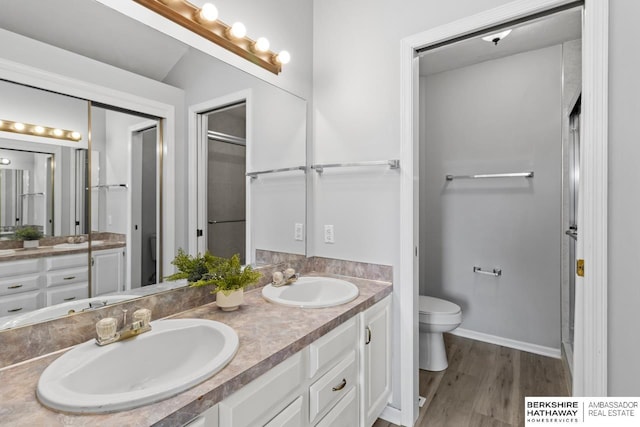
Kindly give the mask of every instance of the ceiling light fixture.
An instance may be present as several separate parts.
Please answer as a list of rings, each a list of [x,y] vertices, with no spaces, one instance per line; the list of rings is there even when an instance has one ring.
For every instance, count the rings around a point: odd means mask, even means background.
[[[247,31],[245,26],[241,23],[237,22],[230,26],[219,20],[217,7],[210,3],[205,3],[201,8],[185,0],[133,0],[137,3],[186,28],[204,38],[262,67],[275,74],[279,74],[282,70],[282,65],[290,61],[290,55],[285,51],[278,53],[269,50],[269,43],[267,39],[262,37],[255,41],[246,36]]]
[[[501,32],[482,37],[482,40],[494,43],[494,45],[497,45],[499,41],[503,39],[509,35],[512,31],[512,29],[508,29]]]
[[[82,139],[81,133],[75,131],[49,127],[38,125],[7,120],[0,120],[0,131],[10,132],[14,133],[59,139],[72,141],[76,142]]]

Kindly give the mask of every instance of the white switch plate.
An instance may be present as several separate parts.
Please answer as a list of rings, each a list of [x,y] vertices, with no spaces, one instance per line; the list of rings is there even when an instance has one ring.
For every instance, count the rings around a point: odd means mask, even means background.
[[[294,236],[294,240],[299,241],[303,241],[303,224],[301,223],[295,223]]]
[[[335,242],[334,235],[334,226],[332,225],[324,225],[324,242],[327,243],[333,243]]]

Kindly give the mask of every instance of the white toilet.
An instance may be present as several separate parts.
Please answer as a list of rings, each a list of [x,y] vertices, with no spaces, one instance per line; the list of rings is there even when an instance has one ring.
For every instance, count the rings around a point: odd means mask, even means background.
[[[448,332],[453,330],[461,324],[462,320],[462,315],[461,308],[457,305],[453,303],[442,299],[426,296],[419,296],[419,368],[423,370],[434,371],[441,371],[447,368],[448,364],[442,332]]]

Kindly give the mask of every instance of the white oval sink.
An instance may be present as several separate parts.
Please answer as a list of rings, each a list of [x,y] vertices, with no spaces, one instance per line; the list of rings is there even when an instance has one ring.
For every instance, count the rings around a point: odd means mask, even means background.
[[[321,277],[306,276],[300,278],[292,284],[276,287],[270,284],[262,288],[262,294],[265,299],[271,302],[282,305],[304,308],[320,308],[331,307],[347,303],[355,299],[359,295],[359,291],[358,287],[351,283],[340,279]]]
[[[53,246],[54,249],[80,249],[87,248],[89,247],[89,243],[90,242],[87,241],[80,243],[62,243],[54,245]],[[91,246],[98,246],[104,244],[104,240],[95,240],[91,241]]]
[[[112,304],[140,297],[136,295],[121,294],[123,295],[113,295],[83,299],[61,303],[51,306],[38,309],[22,314],[9,316],[0,318],[0,330],[22,326],[27,324],[49,320],[61,317],[66,315]]]
[[[41,403],[53,409],[73,413],[106,413],[130,409],[156,402],[175,395],[209,378],[229,363],[238,349],[239,341],[237,334],[231,327],[219,322],[201,319],[172,319],[150,322],[153,329],[134,338],[100,347],[92,340],[79,345],[63,355],[46,368],[38,381],[37,396]]]

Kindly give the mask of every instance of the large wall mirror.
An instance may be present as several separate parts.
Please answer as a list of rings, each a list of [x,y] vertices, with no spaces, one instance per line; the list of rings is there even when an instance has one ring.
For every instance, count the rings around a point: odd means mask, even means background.
[[[171,288],[161,284],[179,247],[194,253],[209,250],[224,257],[239,252],[248,263],[259,261],[258,251],[306,255],[306,101],[199,51],[96,2],[51,0],[44,11],[39,0],[27,0],[8,4],[0,18],[0,29],[75,53],[120,69],[117,83],[126,86],[130,72],[182,90],[182,100],[174,102],[176,126],[175,147],[170,158],[162,158],[162,120],[117,105],[65,96],[64,87],[46,91],[1,80],[0,118],[77,131],[82,138],[71,141],[0,131],[0,159],[15,155],[11,165],[0,165],[0,182],[0,244],[0,310],[20,308],[19,312],[0,312],[1,318],[48,307],[60,307],[53,315],[67,315],[66,304],[80,299],[101,296],[95,306]],[[10,237],[17,227],[34,224],[46,235],[37,251],[21,257],[16,255],[26,252]],[[169,222],[160,209],[163,200],[176,200],[174,218]],[[108,37],[86,37],[86,22],[92,22],[92,34],[112,34]],[[167,167],[174,169],[175,183],[162,178]],[[54,55],[56,50],[39,43],[38,50]],[[171,229],[175,237],[164,241],[162,230]],[[33,315],[27,323],[49,319],[51,314],[41,317]],[[32,92],[50,100],[45,103],[23,92]],[[16,261],[29,266],[16,270]],[[24,299],[31,303],[14,305]]]

